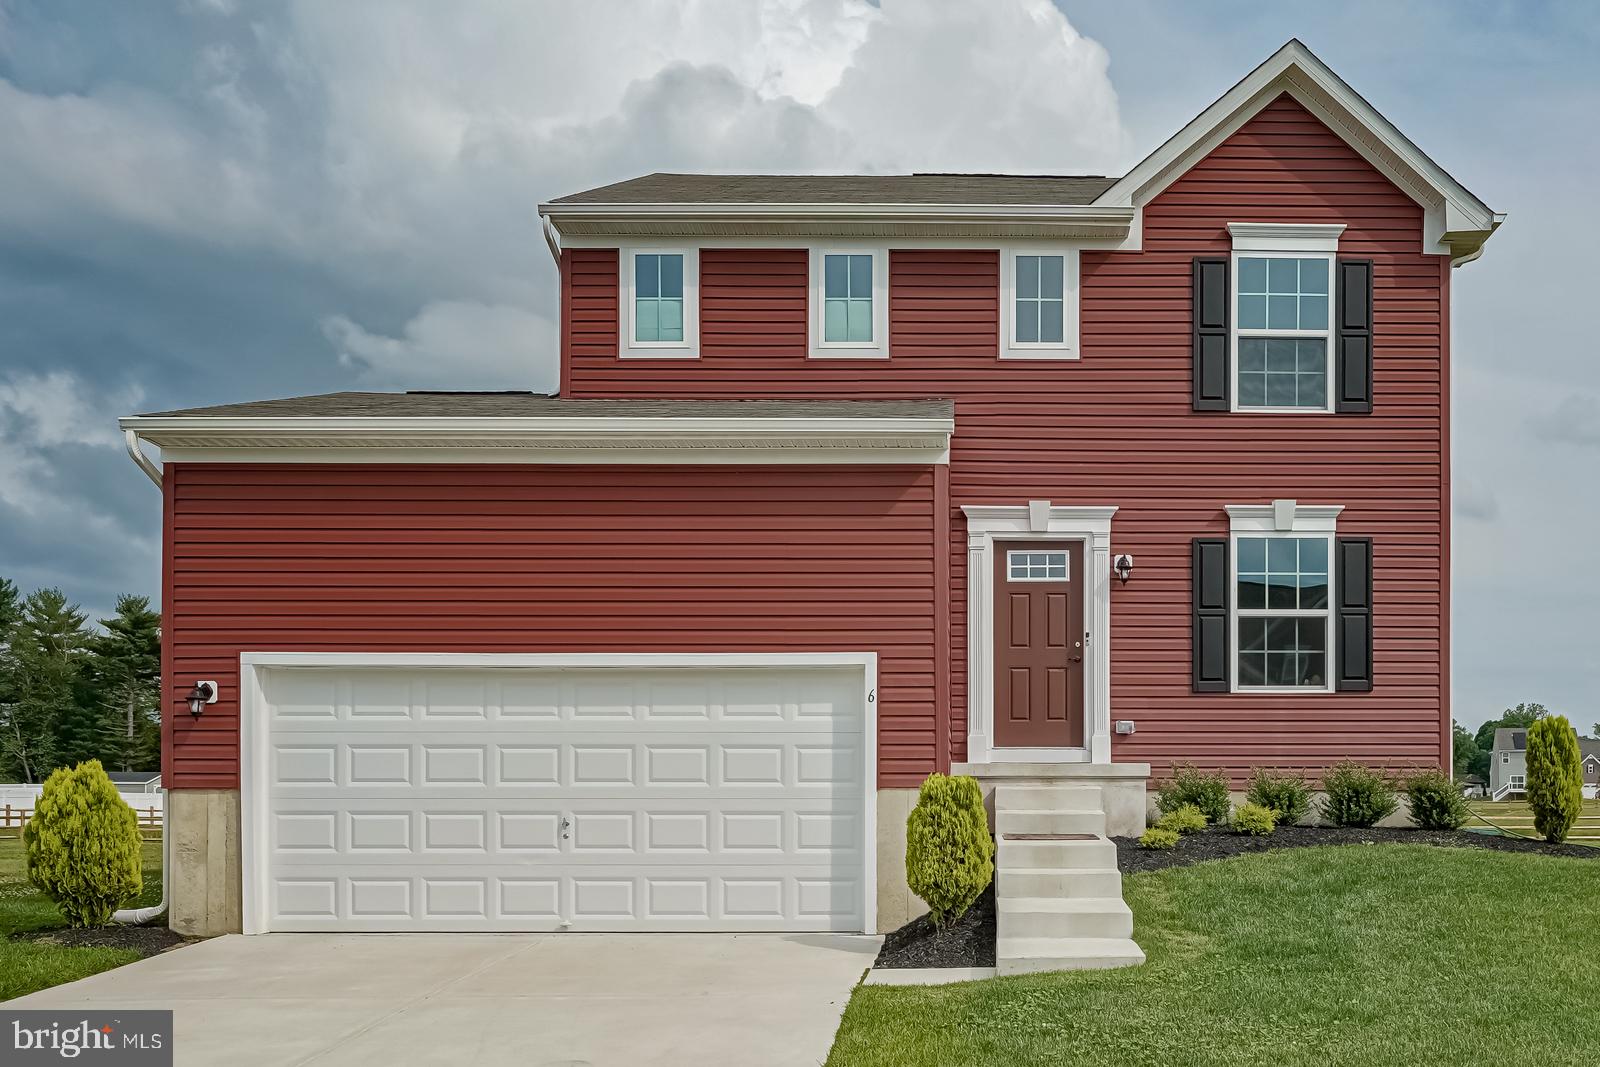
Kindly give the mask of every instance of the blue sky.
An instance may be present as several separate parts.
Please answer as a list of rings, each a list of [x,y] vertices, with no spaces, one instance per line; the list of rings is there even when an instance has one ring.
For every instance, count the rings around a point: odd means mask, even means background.
[[[783,0],[682,4],[259,3],[207,0],[148,5],[0,0],[0,569],[26,588],[58,584],[98,613],[121,591],[157,591],[159,498],[121,452],[113,418],[129,411],[349,388],[554,386],[554,277],[533,210],[539,199],[651,170],[992,170],[1120,173],[1291,36],[1300,37],[1468,187],[1512,217],[1482,260],[1456,273],[1456,716],[1472,725],[1511,702],[1543,700],[1586,727],[1600,718],[1600,662],[1587,640],[1599,586],[1586,538],[1599,527],[1600,365],[1585,317],[1596,272],[1578,235],[1600,163],[1599,6],[1586,3],[1090,3],[1000,0],[985,4]]]

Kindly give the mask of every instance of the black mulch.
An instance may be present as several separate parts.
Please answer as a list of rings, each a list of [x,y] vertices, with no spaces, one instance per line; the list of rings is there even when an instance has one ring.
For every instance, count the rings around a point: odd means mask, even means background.
[[[1286,848],[1365,844],[1416,844],[1541,854],[1586,859],[1600,859],[1600,848],[1569,844],[1555,844],[1467,831],[1427,831],[1411,828],[1367,828],[1295,827],[1282,828],[1267,836],[1238,835],[1219,828],[1185,835],[1174,849],[1161,851],[1140,849],[1136,838],[1113,838],[1123,874],[1185,866],[1234,856]],[[996,926],[994,893],[992,885],[965,915],[944,932],[937,931],[928,916],[922,916],[887,935],[874,965],[879,968],[994,967]]]
[[[17,932],[11,935],[13,940],[47,943],[67,947],[101,947],[135,950],[146,958],[195,940],[177,933],[162,925],[134,926],[117,925],[76,929],[66,928]]]
[[[1140,848],[1136,838],[1114,838],[1120,869],[1125,873],[1159,870],[1239,855],[1286,848],[1362,844],[1419,844],[1446,847],[1467,847],[1600,860],[1600,849],[1575,844],[1555,844],[1467,831],[1427,831],[1411,828],[1373,828],[1369,829],[1295,826],[1280,829],[1267,836],[1238,835],[1219,828],[1185,835],[1172,850],[1148,850]]]
[[[995,966],[996,919],[994,890],[991,884],[968,912],[944,931],[937,931],[927,914],[918,918],[886,936],[874,965],[880,968],[963,968]]]

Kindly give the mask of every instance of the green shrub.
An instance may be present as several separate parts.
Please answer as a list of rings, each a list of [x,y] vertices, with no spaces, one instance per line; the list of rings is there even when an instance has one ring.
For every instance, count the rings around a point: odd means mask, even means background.
[[[1281,775],[1258,767],[1253,773],[1252,782],[1247,794],[1247,801],[1274,811],[1276,826],[1291,826],[1297,824],[1311,811],[1311,791],[1303,779],[1296,775]]]
[[[1532,812],[1536,831],[1548,842],[1564,841],[1580,812],[1582,804],[1582,778],[1581,759],[1574,730],[1565,716],[1553,715],[1536,721],[1527,729],[1526,770],[1527,799]]]
[[[928,904],[935,926],[943,928],[964,914],[992,882],[994,870],[994,841],[989,831],[981,791],[975,778],[964,776],[946,776],[935,772],[925,780],[907,822],[906,874],[910,890]]]
[[[1398,798],[1389,780],[1377,770],[1347,760],[1334,765],[1326,774],[1323,782],[1325,794],[1321,809],[1322,818],[1335,826],[1368,828],[1392,814],[1398,808]]]
[[[1407,780],[1405,787],[1409,802],[1411,820],[1417,827],[1427,830],[1457,830],[1470,818],[1470,810],[1460,791],[1448,775],[1437,769],[1428,769],[1414,774]]]
[[[1172,812],[1183,806],[1194,806],[1202,812],[1208,823],[1219,823],[1227,820],[1231,804],[1228,778],[1220,772],[1204,772],[1191,763],[1174,765],[1170,779],[1157,790],[1159,808],[1164,814]]]
[[[70,926],[79,927],[107,924],[118,906],[138,895],[142,888],[141,863],[141,839],[134,810],[123,801],[97,759],[55,771],[47,780],[23,834],[29,881],[55,903]]]
[[[1206,830],[1208,822],[1204,813],[1193,804],[1184,804],[1165,814],[1155,823],[1155,827],[1176,832],[1180,834]]]
[[[1242,804],[1233,812],[1232,825],[1235,833],[1257,836],[1271,834],[1275,826],[1276,816],[1272,809],[1256,803],[1247,802]]]
[[[1180,835],[1177,831],[1155,826],[1146,830],[1139,840],[1139,847],[1150,850],[1169,850],[1177,846],[1180,840]]]

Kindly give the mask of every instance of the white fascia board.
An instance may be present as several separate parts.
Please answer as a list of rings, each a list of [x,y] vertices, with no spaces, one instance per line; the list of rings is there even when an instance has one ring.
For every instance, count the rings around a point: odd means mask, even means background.
[[[1095,207],[1142,207],[1279,95],[1286,91],[1427,211],[1424,239],[1424,253],[1450,253],[1464,263],[1504,220],[1444,170],[1298,40],[1291,40],[1098,197]],[[1129,247],[1137,247],[1139,223],[1136,219]]]

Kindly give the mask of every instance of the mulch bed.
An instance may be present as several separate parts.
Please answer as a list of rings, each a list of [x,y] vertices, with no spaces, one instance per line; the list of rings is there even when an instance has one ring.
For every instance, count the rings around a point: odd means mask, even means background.
[[[874,965],[880,968],[953,968],[994,967],[996,958],[996,919],[994,890],[992,884],[968,912],[943,932],[936,930],[928,915],[923,915],[886,936]]]
[[[1570,844],[1555,844],[1467,831],[1427,831],[1411,828],[1376,828],[1368,829],[1295,826],[1280,829],[1267,836],[1238,835],[1219,828],[1184,835],[1174,849],[1162,851],[1141,849],[1136,838],[1112,838],[1118,853],[1118,866],[1124,874],[1186,866],[1207,861],[1286,848],[1368,844],[1415,844],[1540,854],[1585,859],[1600,859],[1600,848]],[[874,966],[881,968],[962,968],[995,966],[996,917],[994,891],[992,885],[965,915],[944,932],[937,931],[926,914],[886,935]]]
[[[163,925],[129,926],[116,925],[75,929],[65,928],[17,932],[11,935],[13,940],[52,944],[64,947],[89,947],[131,949],[147,958],[197,939],[188,938]]]
[[[1555,844],[1467,831],[1427,831],[1411,828],[1373,828],[1369,829],[1295,826],[1282,828],[1266,836],[1239,835],[1219,828],[1184,835],[1176,847],[1168,851],[1140,849],[1136,838],[1114,838],[1120,868],[1124,874],[1185,866],[1206,861],[1285,848],[1365,844],[1416,844],[1446,847],[1465,847],[1600,860],[1600,849],[1575,844]]]

